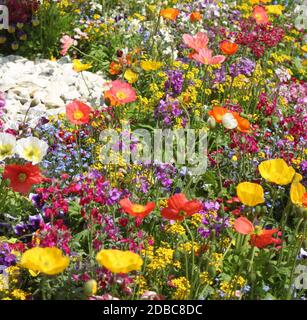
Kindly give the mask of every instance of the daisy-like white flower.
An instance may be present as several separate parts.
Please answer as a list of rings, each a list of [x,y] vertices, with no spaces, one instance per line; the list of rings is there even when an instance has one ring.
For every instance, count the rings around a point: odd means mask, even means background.
[[[35,137],[29,137],[27,138],[23,138],[17,141],[16,149],[16,153],[22,158],[28,161],[32,162],[33,166],[34,165],[42,161],[43,158],[46,154],[48,149],[48,145],[46,142]]]
[[[7,133],[0,133],[0,161],[2,161],[9,157],[11,157],[14,155],[15,151],[16,143],[16,139],[14,135]]]

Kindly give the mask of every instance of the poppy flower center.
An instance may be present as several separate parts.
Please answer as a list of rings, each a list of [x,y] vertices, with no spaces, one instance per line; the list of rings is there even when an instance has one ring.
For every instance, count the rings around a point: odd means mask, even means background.
[[[260,235],[262,234],[262,228],[258,226],[256,228],[255,226],[254,234],[259,236]]]
[[[19,173],[18,176],[18,180],[21,182],[25,182],[27,178],[27,174],[23,173]]]
[[[134,204],[132,207],[133,212],[138,213],[142,213],[145,209],[145,207],[141,205],[137,204]]]
[[[125,92],[124,91],[120,91],[116,93],[116,97],[121,100],[126,98],[127,96]]]
[[[180,216],[185,216],[186,214],[186,212],[182,210],[180,210],[179,215]]]
[[[4,145],[0,146],[0,156],[6,156],[11,154],[12,150],[12,146],[10,145]]]
[[[75,120],[79,120],[83,118],[84,116],[83,112],[80,110],[78,110],[74,112],[74,118]]]

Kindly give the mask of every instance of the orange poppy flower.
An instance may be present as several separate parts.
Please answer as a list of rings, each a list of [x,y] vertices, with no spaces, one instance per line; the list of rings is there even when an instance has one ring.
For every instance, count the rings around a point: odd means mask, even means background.
[[[263,248],[271,244],[281,244],[281,240],[278,238],[274,238],[273,235],[274,234],[278,232],[278,229],[262,229],[258,227],[254,228],[253,224],[246,218],[245,217],[241,217],[237,219],[236,219],[234,223],[234,228],[237,232],[241,234],[246,235],[250,234],[251,236],[251,245],[259,248]]]
[[[215,106],[213,109],[208,112],[209,115],[213,117],[216,121],[218,123],[222,123],[222,119],[224,115],[228,112],[229,112],[226,108],[218,106]]]
[[[9,179],[10,181],[9,187],[16,192],[24,193],[28,193],[31,189],[34,184],[39,184],[43,182],[44,178],[41,174],[40,168],[29,163],[23,165],[12,164],[10,165],[6,165],[3,174],[3,180]]]
[[[307,192],[305,192],[302,199],[302,203],[304,207],[307,207]]]
[[[109,73],[112,75],[117,75],[121,73],[122,72],[122,68],[121,64],[118,63],[114,61],[113,60],[110,64],[109,69]]]
[[[234,116],[238,123],[238,127],[237,125],[238,130],[242,132],[246,132],[246,133],[250,131],[251,125],[250,127],[250,122],[246,119],[242,117],[236,112],[232,112],[233,116]]]
[[[119,203],[122,208],[124,211],[126,213],[134,217],[144,218],[145,217],[151,213],[154,209],[155,208],[155,204],[154,202],[150,202],[145,205],[145,206],[138,204],[133,203],[127,198],[123,199],[119,202]]]
[[[190,15],[190,21],[193,22],[200,21],[202,19],[202,15],[198,12],[192,12]]]
[[[238,49],[238,45],[236,43],[226,40],[225,40],[220,43],[220,50],[221,50],[223,54],[230,55],[232,55],[236,53]]]
[[[180,13],[181,12],[177,9],[173,8],[165,8],[167,9],[163,9],[160,11],[160,15],[166,19],[173,20],[171,21],[176,21],[177,18]]]
[[[161,213],[163,217],[172,220],[183,220],[186,216],[190,216],[194,214],[199,212],[203,207],[202,203],[201,202],[197,200],[193,200],[189,201],[183,193],[179,193],[174,195],[168,199],[168,207],[162,209]]]
[[[66,115],[70,122],[77,125],[85,124],[89,123],[90,117],[90,115],[93,110],[91,107],[81,102],[81,101],[76,100],[66,106]]]
[[[260,5],[254,7],[252,15],[254,19],[255,19],[257,24],[267,24],[269,21],[267,12],[263,6],[258,6]]]

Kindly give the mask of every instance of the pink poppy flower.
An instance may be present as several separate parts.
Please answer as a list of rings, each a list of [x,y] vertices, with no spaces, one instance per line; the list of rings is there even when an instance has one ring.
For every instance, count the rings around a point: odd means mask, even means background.
[[[74,40],[69,36],[68,35],[64,35],[60,40],[61,44],[61,48],[62,50],[60,52],[61,55],[64,56],[68,53],[67,52],[72,45],[74,44]]]
[[[225,56],[221,55],[212,56],[212,50],[211,50],[207,48],[204,48],[199,51],[199,52],[192,55],[192,58],[197,61],[203,64],[210,65],[219,64],[225,61]]]
[[[199,32],[194,36],[188,34],[184,34],[183,37],[183,42],[189,47],[193,49],[198,52],[199,51],[202,49],[206,48],[209,40],[206,34],[201,32]]]
[[[106,92],[105,93],[105,99],[109,100],[112,106],[115,106],[124,104],[135,101],[137,98],[136,93],[133,87],[129,84],[120,80],[116,80],[111,82],[111,89]]]

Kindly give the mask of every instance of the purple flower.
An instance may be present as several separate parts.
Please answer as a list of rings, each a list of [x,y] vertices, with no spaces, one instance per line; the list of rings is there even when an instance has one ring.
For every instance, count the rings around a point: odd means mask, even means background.
[[[176,70],[172,70],[167,72],[168,76],[168,80],[166,81],[164,86],[166,91],[173,96],[175,95],[179,95],[182,91],[183,83],[184,81],[183,76],[181,72]]]
[[[234,64],[233,63],[230,67],[230,74],[233,78],[241,74],[245,75],[246,76],[251,76],[253,72],[255,69],[255,62],[247,58],[240,58],[239,61]]]
[[[180,109],[179,101],[170,97],[171,96],[167,96],[165,100],[161,99],[158,106],[157,106],[155,110],[154,115],[156,119],[162,119],[163,123],[168,126],[176,122],[176,119],[181,116],[183,112],[181,108]],[[184,126],[186,122],[186,118],[182,118],[182,122],[183,126]]]
[[[9,246],[8,243],[2,242],[0,242],[0,266],[4,266],[9,267],[7,266],[15,265],[16,261],[16,256],[13,254],[12,254]]]
[[[198,228],[198,232],[202,238],[209,238],[213,230],[215,231],[216,236],[219,236],[222,231],[222,229],[229,226],[229,218],[227,217],[225,218],[221,216],[218,212],[220,208],[220,204],[218,202],[214,201],[206,201],[204,204],[204,209],[199,213],[203,215],[202,220],[202,226]]]
[[[38,215],[29,216],[29,225],[36,230],[37,229],[38,229],[40,225],[43,221],[43,219],[41,215],[42,214],[38,214]]]
[[[28,231],[28,225],[26,223],[22,222],[18,224],[14,227],[14,232],[19,236],[21,236],[27,233]]]
[[[216,69],[214,72],[214,78],[213,82],[216,83],[224,83],[226,80],[226,70],[224,65],[221,65],[223,66],[220,69]]]
[[[307,161],[305,160],[303,160],[300,164],[301,169],[304,175],[305,174],[307,173]]]

